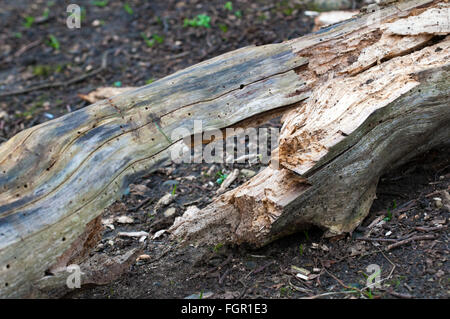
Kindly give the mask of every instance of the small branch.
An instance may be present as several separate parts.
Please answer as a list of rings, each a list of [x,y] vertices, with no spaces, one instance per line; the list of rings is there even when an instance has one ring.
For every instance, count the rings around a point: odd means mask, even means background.
[[[412,241],[419,240],[431,240],[437,238],[433,235],[424,235],[422,236],[414,236],[410,238],[406,239],[390,245],[386,247],[386,251],[388,251],[392,249],[406,244]]]
[[[395,292],[391,290],[384,290],[386,291],[393,296],[396,297],[404,299],[410,299],[415,298],[412,295],[408,294],[404,294]]]
[[[397,242],[399,241],[395,239],[383,238],[366,238],[362,237],[360,238],[356,238],[356,240],[365,241],[372,241],[389,242]]]
[[[37,40],[32,42],[24,46],[15,53],[14,56],[16,58],[23,54],[26,51],[40,44],[43,41],[40,39]]]
[[[423,227],[419,226],[414,228],[416,229],[416,230],[425,232],[438,231],[442,230],[447,229],[447,226],[443,226],[429,227]]]
[[[137,211],[145,205],[150,204],[153,202],[153,198],[151,197],[148,198],[144,200],[138,205],[127,210],[130,212],[134,212]]]

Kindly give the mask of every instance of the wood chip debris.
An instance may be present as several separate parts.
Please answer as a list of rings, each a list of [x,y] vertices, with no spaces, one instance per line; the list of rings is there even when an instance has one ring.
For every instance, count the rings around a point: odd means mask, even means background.
[[[171,193],[167,193],[167,194],[160,198],[158,202],[156,204],[154,208],[155,212],[158,212],[160,208],[164,207],[168,205],[175,199],[175,195],[174,195]]]
[[[147,232],[143,231],[136,231],[134,232],[119,232],[118,235],[120,237],[137,237],[141,238],[143,236],[147,237],[149,234]]]
[[[124,216],[120,216],[116,218],[116,222],[122,224],[130,224],[134,223],[134,219],[128,216],[122,215]]]

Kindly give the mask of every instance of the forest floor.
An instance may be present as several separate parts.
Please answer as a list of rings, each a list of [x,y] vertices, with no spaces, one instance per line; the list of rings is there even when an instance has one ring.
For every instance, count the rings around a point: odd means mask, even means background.
[[[373,298],[446,298],[450,297],[448,218],[450,211],[435,198],[443,198],[450,185],[450,163],[449,148],[430,151],[381,177],[370,213],[356,232],[337,238],[324,238],[321,229],[313,229],[281,239],[262,248],[217,246],[206,250],[190,246],[167,253],[170,244],[164,234],[155,240],[150,238],[157,232],[167,228],[192,204],[202,209],[212,201],[218,188],[220,176],[237,168],[242,171],[230,188],[237,187],[265,166],[260,163],[228,164],[171,164],[134,182],[128,194],[105,211],[102,218],[111,221],[94,253],[118,256],[138,246],[143,256],[115,281],[103,286],[86,286],[69,294],[65,298]],[[298,37],[312,30],[314,22],[295,1],[233,1],[231,6],[225,1],[73,1],[82,7],[81,29],[69,29],[66,25],[66,7],[63,1],[16,1],[4,0],[0,11],[0,144],[24,129],[84,107],[90,104],[79,97],[101,87],[124,87],[145,85],[174,72],[223,53],[246,46],[279,42]],[[367,278],[372,273],[369,264],[380,270],[381,288],[366,289]],[[176,195],[175,200],[157,214],[153,211],[157,201],[171,191]],[[137,239],[117,236],[122,231],[146,231],[151,237],[141,244]],[[185,26],[185,19],[192,19],[200,14],[208,15],[210,26]],[[101,68],[103,52],[109,52],[106,68]],[[274,119],[265,126],[280,127],[280,119]],[[132,219],[120,224],[116,218],[126,215]],[[378,240],[362,240],[363,236]],[[399,246],[387,249],[392,243]]]

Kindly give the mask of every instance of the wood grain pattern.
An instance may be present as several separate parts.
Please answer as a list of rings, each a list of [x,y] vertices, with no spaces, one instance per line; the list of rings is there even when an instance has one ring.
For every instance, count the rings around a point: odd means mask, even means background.
[[[313,34],[284,43],[240,49],[190,67],[144,87],[114,97],[21,132],[0,146],[0,297],[27,297],[51,280],[44,275],[61,257],[70,262],[65,254],[84,234],[88,224],[100,215],[104,209],[122,195],[131,181],[144,172],[148,173],[169,159],[170,152],[181,144],[183,136],[173,138],[172,133],[182,126],[192,135],[193,120],[202,120],[204,131],[224,128],[268,114],[278,114],[286,107],[283,139],[279,150],[281,169],[268,168],[241,187],[224,194],[209,206],[172,228],[172,235],[205,243],[223,242],[263,244],[277,237],[297,230],[309,223],[327,228],[331,233],[350,231],[367,212],[373,199],[377,178],[387,166],[445,141],[449,135],[448,80],[448,40],[436,38],[428,28],[427,35],[387,35],[384,25],[413,16],[429,17],[426,11],[442,5],[440,1],[412,0],[400,2],[373,13],[322,29]],[[301,147],[307,140],[301,135],[323,131],[310,148]],[[376,57],[364,55],[365,48],[378,47]],[[428,52],[434,44],[431,40],[439,41],[440,51]],[[405,69],[394,61],[396,57],[407,63]],[[345,125],[337,125],[334,117],[340,117]],[[330,101],[337,98],[336,109]],[[403,44],[392,41],[396,36]]]

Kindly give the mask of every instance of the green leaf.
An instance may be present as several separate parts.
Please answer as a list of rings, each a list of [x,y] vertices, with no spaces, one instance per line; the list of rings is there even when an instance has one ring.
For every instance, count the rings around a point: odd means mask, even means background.
[[[59,50],[60,46],[60,44],[56,37],[53,35],[49,35],[49,43],[48,43],[50,46],[56,50]]]
[[[223,243],[218,243],[213,249],[216,254],[224,245]]]
[[[231,1],[228,1],[224,6],[225,9],[229,11],[232,11],[233,9],[233,5]]]
[[[31,16],[26,16],[25,18],[25,22],[22,24],[26,27],[24,28],[30,28],[34,22],[35,20],[35,18]]]
[[[292,14],[294,10],[293,8],[287,7],[289,8],[285,8],[283,11],[283,13],[287,16],[293,15]]]
[[[222,32],[226,33],[228,30],[228,26],[225,24],[220,24],[218,25]]]
[[[162,36],[160,36],[156,34],[155,35],[154,33],[153,38],[157,43],[162,44],[164,41],[164,37]]]
[[[153,47],[155,42],[155,40],[154,39],[150,39],[146,36],[144,32],[141,32],[141,36],[144,40],[147,46],[149,47]]]
[[[128,3],[125,3],[123,7],[126,12],[131,15],[133,14],[133,10]]]
[[[107,5],[109,1],[110,0],[104,0],[100,1],[94,1],[91,3],[95,6],[99,7],[103,7],[107,6]]]
[[[391,220],[392,218],[392,213],[388,207],[387,214],[387,218],[386,216],[383,220],[387,222]]]
[[[309,241],[310,240],[309,235],[307,230],[304,230],[304,234],[305,236],[307,241]]]
[[[150,39],[144,34],[146,33],[141,32],[141,36],[144,40],[145,42],[148,47],[152,47],[156,44],[154,43],[162,44],[164,41],[164,37],[156,34],[155,33],[152,37],[152,39]]]
[[[176,190],[177,186],[177,185],[176,183],[173,187],[172,192],[172,193],[170,194],[175,195]]]
[[[200,27],[211,28],[211,27],[210,23],[211,19],[208,15],[204,14],[200,14],[195,17],[196,18],[190,19],[186,18],[184,21],[184,27],[189,27],[187,26],[196,27]]]
[[[222,171],[220,171],[215,174],[219,177],[216,181],[217,184],[221,185],[228,175],[227,174],[223,174]]]

